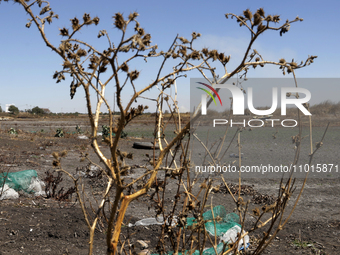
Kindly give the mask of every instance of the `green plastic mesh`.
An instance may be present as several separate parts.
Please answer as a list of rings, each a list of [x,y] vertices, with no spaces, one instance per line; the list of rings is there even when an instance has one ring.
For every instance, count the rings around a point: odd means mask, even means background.
[[[216,226],[216,236],[220,236],[227,232],[228,230],[236,225],[240,226],[239,221],[239,217],[236,213],[231,213],[227,214],[227,213],[224,206],[220,205],[215,207],[214,207],[212,211],[210,210],[204,213],[203,214],[203,219],[206,221],[205,226],[206,230],[212,235],[215,236],[215,224]],[[187,226],[191,226],[197,222],[195,218],[187,218]]]
[[[212,211],[210,210],[204,213],[203,214],[203,219],[206,221],[205,226],[206,230],[212,235],[215,235],[215,226],[216,224],[216,236],[221,236],[234,226],[237,225],[241,227],[239,223],[239,216],[234,213],[227,213],[225,207],[221,205],[214,207]],[[211,248],[204,250],[202,254],[205,255],[216,255],[215,249],[212,246]],[[197,223],[197,220],[193,217],[191,218],[187,218],[187,226],[191,226]],[[224,245],[222,241],[216,248],[217,254],[221,254]],[[195,250],[192,254],[195,255],[199,255],[201,251]],[[183,255],[191,254],[188,250],[187,249]],[[168,255],[172,255],[173,251],[166,253]],[[182,255],[181,251],[177,254]],[[159,255],[157,254],[151,254],[154,255]],[[227,246],[226,249],[227,251]],[[215,224],[214,223],[215,220]]]
[[[5,184],[17,191],[21,191],[22,190],[28,193],[28,189],[31,183],[32,177],[36,177],[38,176],[36,171],[34,170],[25,170],[23,171],[11,173],[0,173],[0,187],[1,187]]]

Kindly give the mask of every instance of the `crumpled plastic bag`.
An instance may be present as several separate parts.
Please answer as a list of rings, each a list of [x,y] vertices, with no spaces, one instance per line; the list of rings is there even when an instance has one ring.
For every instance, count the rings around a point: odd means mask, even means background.
[[[15,199],[19,198],[19,193],[13,189],[11,188],[6,184],[2,187],[0,187],[0,200],[9,199]]]

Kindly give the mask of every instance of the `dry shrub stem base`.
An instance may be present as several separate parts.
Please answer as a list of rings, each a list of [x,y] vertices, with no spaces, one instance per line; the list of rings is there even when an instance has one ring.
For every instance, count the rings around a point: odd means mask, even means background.
[[[161,253],[166,253],[169,243],[175,253],[187,250],[191,252],[197,249],[202,253],[207,242],[211,243],[216,252],[216,235],[213,242],[205,229],[204,220],[202,216],[213,187],[211,180],[206,180],[201,184],[198,194],[192,194],[194,185],[199,185],[197,178],[190,179],[190,159],[189,155],[190,127],[199,117],[200,104],[189,122],[183,123],[177,102],[177,89],[176,80],[184,78],[189,71],[197,70],[209,84],[225,83],[228,79],[237,75],[243,79],[251,68],[263,67],[267,65],[275,65],[282,70],[282,74],[295,74],[295,70],[307,66],[313,62],[316,56],[310,56],[299,64],[293,61],[288,63],[284,58],[277,61],[265,60],[253,46],[254,42],[266,31],[278,31],[281,36],[288,32],[293,22],[302,21],[299,17],[285,22],[277,27],[272,25],[280,22],[280,15],[266,15],[262,7],[253,13],[247,9],[240,15],[229,13],[224,16],[233,18],[250,33],[250,40],[242,58],[236,68],[228,73],[227,68],[230,56],[216,50],[194,48],[194,41],[202,35],[193,31],[190,40],[177,35],[167,51],[159,51],[157,45],[151,43],[151,35],[146,33],[137,20],[138,13],[130,13],[126,19],[120,12],[113,16],[113,25],[122,35],[112,40],[107,30],[99,30],[98,37],[107,41],[107,49],[100,51],[90,44],[75,37],[84,26],[99,25],[100,19],[85,13],[81,20],[76,17],[72,19],[70,28],[61,28],[59,32],[62,38],[58,46],[51,44],[45,33],[46,26],[58,18],[48,1],[37,0],[29,1],[17,0],[29,17],[27,29],[34,23],[47,47],[60,56],[63,62],[63,69],[55,72],[53,77],[58,83],[65,79],[66,74],[71,76],[70,95],[72,99],[78,88],[82,87],[85,92],[88,115],[91,126],[91,137],[92,147],[104,166],[101,171],[106,183],[99,199],[95,198],[96,203],[91,203],[86,193],[81,179],[57,164],[58,169],[68,175],[74,182],[78,200],[82,209],[90,234],[89,247],[89,254],[93,254],[93,243],[95,231],[99,226],[106,231],[107,254],[130,253],[131,249],[126,240],[122,240],[121,231],[127,209],[132,201],[148,193],[151,187],[156,189],[154,204],[157,215],[161,215],[170,222],[176,217],[180,226],[185,226],[187,216],[194,215],[198,223],[190,229],[174,228],[166,224],[162,224],[159,245],[155,248]],[[141,105],[133,107],[134,102],[139,98],[148,98],[147,94],[150,89],[159,90],[159,95],[149,100],[156,105],[154,132],[155,141],[160,147],[159,152],[153,151],[150,162],[138,168],[146,170],[133,180],[124,179],[123,174],[133,168],[136,164],[128,163],[133,161],[131,154],[118,149],[121,134],[125,127],[149,107]],[[242,228],[248,233],[265,226],[269,226],[262,239],[251,253],[259,254],[263,251],[287,222],[292,212],[284,221],[283,214],[294,189],[294,182],[291,175],[285,185],[281,184],[277,200],[274,204],[265,208],[262,212],[258,209],[252,212],[248,211],[248,203],[244,202],[239,190],[238,196],[233,198],[242,223]],[[150,83],[141,86],[138,79],[140,71],[130,69],[131,63],[140,58],[145,60],[160,59],[161,63]],[[100,110],[103,105],[108,109],[110,134],[105,141],[111,153],[110,157],[106,157],[99,146],[97,137],[100,115]],[[166,186],[172,178],[176,180],[178,187],[171,210],[164,207]],[[109,104],[104,91],[107,86],[115,87],[116,96],[115,107]],[[242,234],[234,244],[226,244],[224,254],[231,252],[238,253],[238,243],[246,234]],[[167,141],[164,134],[166,129],[171,129],[170,123],[175,123],[175,137]],[[297,147],[294,165],[298,161],[301,142],[301,125],[295,142]],[[257,219],[253,227],[247,230],[244,225],[245,219],[248,215]],[[123,98],[127,87],[131,87],[134,93],[124,105]],[[224,68],[224,73],[219,76],[215,73],[217,64]],[[113,120],[113,113],[117,106],[121,115],[117,120]],[[157,179],[160,170],[165,171],[164,180]],[[224,136],[217,154],[219,156],[223,145],[226,141]],[[311,150],[310,161],[320,146]],[[171,87],[175,88],[175,96],[168,94]],[[238,134],[239,154],[241,151],[240,132]],[[164,111],[170,112],[170,118],[164,118]],[[134,26],[133,32],[128,32],[128,26]],[[303,189],[303,185],[292,211],[295,207]],[[95,101],[91,97],[92,93],[96,95]],[[209,99],[208,106],[213,101]],[[186,236],[188,230],[192,233]],[[91,107],[95,108],[94,114]],[[273,227],[278,222],[278,227]]]

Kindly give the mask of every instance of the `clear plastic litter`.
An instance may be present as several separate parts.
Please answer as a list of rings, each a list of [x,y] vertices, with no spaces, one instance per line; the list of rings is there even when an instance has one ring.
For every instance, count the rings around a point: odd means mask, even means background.
[[[44,189],[43,188],[45,185],[45,183],[38,178],[36,177],[32,177],[30,186],[28,188],[28,193],[32,193],[36,196],[46,196],[46,193]]]
[[[164,224],[164,220],[163,216],[160,215],[156,217],[158,218],[149,218],[143,219],[138,221],[133,224],[129,223],[128,226],[128,227],[139,226],[159,225],[163,225]],[[172,221],[171,226],[173,226],[173,227],[177,225],[177,218],[174,218]],[[169,223],[167,220],[167,224],[169,225]]]
[[[19,198],[19,193],[13,189],[11,188],[6,184],[4,184],[0,189],[0,200],[15,199]]]
[[[226,243],[234,243],[237,239],[238,233],[240,233],[241,232],[241,228],[239,225],[235,225],[235,226],[231,228],[220,237],[220,241],[222,242],[222,241]],[[249,237],[250,236],[246,235],[239,241],[238,248],[240,250],[244,249],[243,243],[244,244],[245,242],[248,247],[249,242]],[[246,233],[243,231],[242,231],[242,234]]]
[[[85,135],[78,135],[78,139],[86,139],[84,140],[89,139],[86,135]]]

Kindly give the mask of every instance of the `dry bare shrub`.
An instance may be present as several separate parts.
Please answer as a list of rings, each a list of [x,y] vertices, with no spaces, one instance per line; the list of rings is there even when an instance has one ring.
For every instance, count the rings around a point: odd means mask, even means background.
[[[207,241],[216,249],[216,241],[212,241],[206,233],[202,216],[212,190],[212,182],[207,180],[200,184],[199,194],[192,194],[193,185],[198,185],[197,180],[190,177],[189,141],[195,134],[190,132],[190,124],[199,118],[198,108],[190,121],[184,121],[178,107],[176,79],[184,78],[189,71],[198,70],[209,84],[222,84],[239,73],[241,78],[246,77],[249,68],[261,68],[267,65],[277,65],[284,74],[292,74],[295,78],[295,70],[310,65],[317,56],[309,56],[306,60],[299,63],[287,61],[283,58],[276,61],[265,60],[257,50],[251,46],[266,31],[277,31],[282,35],[288,32],[294,22],[303,21],[299,16],[278,26],[280,15],[266,15],[262,7],[254,12],[246,10],[240,15],[227,13],[225,18],[233,18],[250,33],[249,45],[239,66],[228,73],[226,68],[231,56],[208,48],[198,49],[194,47],[196,39],[202,35],[194,31],[188,38],[176,36],[167,51],[160,51],[157,45],[152,43],[151,37],[137,20],[138,13],[134,12],[126,17],[120,13],[113,15],[114,25],[121,33],[121,38],[112,40],[108,32],[100,29],[97,36],[107,41],[107,49],[102,51],[80,39],[73,38],[85,26],[100,24],[100,19],[87,13],[81,18],[73,18],[69,27],[59,28],[61,38],[60,45],[53,45],[45,35],[46,26],[58,18],[47,1],[14,1],[19,3],[30,18],[25,27],[36,26],[45,44],[62,59],[62,70],[55,71],[53,77],[58,83],[64,80],[66,75],[71,75],[70,94],[71,100],[79,88],[84,89],[91,128],[91,140],[92,146],[103,165],[98,166],[106,183],[99,192],[100,196],[95,196],[94,192],[87,193],[83,187],[81,177],[62,168],[59,155],[55,154],[54,164],[57,169],[67,174],[74,182],[78,200],[82,209],[90,234],[89,240],[89,254],[92,254],[95,229],[105,230],[108,254],[116,254],[120,252],[127,252],[127,244],[121,238],[121,231],[127,210],[131,202],[147,194],[154,189],[154,207],[156,214],[170,220],[177,217],[181,226],[185,225],[185,220],[191,212],[198,222],[187,239],[182,228],[175,229],[163,223],[159,243],[160,252],[168,252],[164,244],[169,239],[175,253],[187,249],[191,252],[198,248],[202,253]],[[244,202],[240,192],[236,196],[232,195],[241,223],[242,229],[249,232],[268,226],[263,237],[254,249],[252,254],[258,254],[263,251],[287,222],[292,212],[286,219],[282,216],[294,188],[294,180],[290,178],[286,183],[282,183],[275,203],[263,209],[252,213],[248,212],[248,203]],[[156,113],[152,116],[154,120],[154,144],[159,146],[159,152],[154,148],[149,156],[146,164],[135,163],[129,152],[119,151],[120,136],[124,129],[147,109],[146,105],[135,105],[136,100],[145,96],[147,92],[156,87],[160,93],[150,101],[156,104]],[[137,70],[131,68],[131,64],[138,59],[147,60],[151,58],[161,59],[161,64],[150,83],[138,86],[141,68]],[[110,152],[110,156],[104,156],[97,137],[102,104],[108,108],[110,134],[105,140]],[[167,182],[173,178],[177,183],[178,189],[173,195],[175,202],[171,208],[166,209],[164,197]],[[116,105],[112,107],[107,100],[105,90],[108,85],[114,86],[116,94]],[[245,217],[250,213],[258,220],[251,229],[245,229]],[[243,233],[235,242],[223,247],[236,254],[239,241],[244,237]],[[123,104],[123,94],[128,86],[134,91],[127,103]],[[124,173],[131,170],[138,170],[139,175],[134,178],[124,178]],[[174,137],[169,138],[165,135],[170,123],[174,123]],[[215,65],[222,65],[226,72],[219,77],[215,72]],[[170,71],[165,70],[170,58],[177,62]],[[119,112],[118,122],[114,121],[113,113],[116,106]],[[224,157],[218,150],[212,159]],[[169,87],[175,88],[175,96],[170,95]],[[295,144],[299,153],[301,143],[298,139]],[[163,180],[157,179],[161,172],[165,172]],[[169,111],[170,117],[164,118],[164,110]],[[240,140],[240,129],[233,137]],[[32,6],[40,10],[40,14],[34,13]],[[88,199],[92,194],[96,202]],[[96,94],[95,101],[90,95]],[[97,109],[93,114],[92,105]],[[133,26],[134,31],[126,28]],[[296,165],[298,153],[294,159]],[[220,144],[225,142],[224,136]]]
[[[329,115],[333,115],[337,116],[337,114],[340,114],[340,102],[336,103],[329,101],[331,100],[327,100],[323,102],[312,106],[310,108],[311,113],[316,115],[319,116]]]
[[[70,200],[72,196],[75,192],[75,188],[73,187],[68,188],[65,192],[64,187],[60,187],[60,185],[63,180],[62,176],[62,172],[60,172],[56,173],[56,177],[52,171],[52,174],[49,170],[45,172],[46,176],[43,180],[45,184],[45,188],[46,198],[52,198],[57,200],[58,201],[66,201]]]

